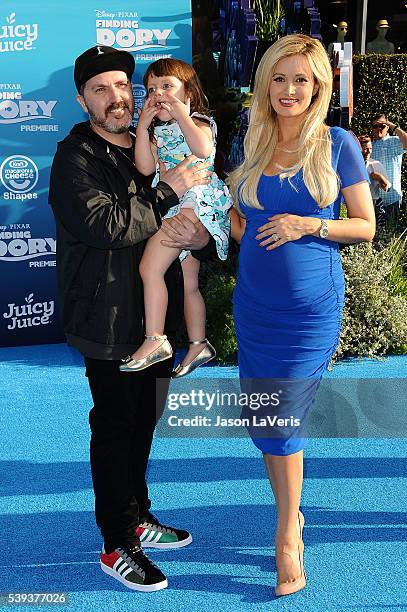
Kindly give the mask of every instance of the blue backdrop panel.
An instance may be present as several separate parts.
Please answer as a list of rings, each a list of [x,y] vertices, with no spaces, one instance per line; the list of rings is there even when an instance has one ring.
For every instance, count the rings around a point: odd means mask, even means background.
[[[147,65],[158,58],[173,56],[191,62],[191,0],[153,1],[146,0],[111,2],[101,9],[100,2],[85,0],[54,4],[49,0],[2,0],[0,8],[0,269],[2,289],[0,295],[0,346],[56,342],[63,340],[58,313],[55,258],[56,248],[55,229],[48,201],[48,189],[50,168],[57,143],[70,131],[72,125],[86,118],[75,99],[76,92],[73,80],[73,62],[79,54],[92,45],[105,44],[133,53],[136,61],[133,88],[137,105],[142,106],[144,94],[142,79]]]

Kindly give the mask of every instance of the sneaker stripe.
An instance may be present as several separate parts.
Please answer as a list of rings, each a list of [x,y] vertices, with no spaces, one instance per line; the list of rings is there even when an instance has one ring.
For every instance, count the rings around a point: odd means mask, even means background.
[[[157,531],[151,530],[149,536],[143,541],[150,542],[156,537],[156,532]],[[161,535],[160,533],[159,535]]]
[[[146,528],[143,528],[143,530],[140,536],[139,535],[140,541],[144,541],[150,532],[150,530]]]
[[[126,578],[126,577],[132,570],[132,568],[128,566],[126,570],[123,572],[121,572],[121,574],[122,578]]]
[[[123,576],[124,572],[125,573],[128,568],[131,569],[132,569],[127,562],[123,562],[125,563],[118,569],[119,574]]]
[[[150,540],[150,542],[153,541],[151,542],[157,543],[161,538],[162,535],[159,531],[156,536],[153,540]]]
[[[119,558],[113,566],[113,569],[118,572],[120,571],[120,567],[124,564],[127,565],[125,561],[124,561],[122,557],[119,557]]]

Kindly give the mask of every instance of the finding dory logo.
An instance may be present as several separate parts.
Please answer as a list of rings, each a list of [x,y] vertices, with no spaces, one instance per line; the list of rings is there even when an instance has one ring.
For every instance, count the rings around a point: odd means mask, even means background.
[[[157,49],[161,50],[167,47],[167,42],[172,30],[169,28],[160,29],[156,28],[140,28],[138,16],[127,19],[119,19],[114,12],[100,11],[96,12],[96,40],[98,45],[102,45],[111,46],[131,52],[136,51],[143,51],[147,49]],[[103,18],[99,16],[109,16],[109,19]]]

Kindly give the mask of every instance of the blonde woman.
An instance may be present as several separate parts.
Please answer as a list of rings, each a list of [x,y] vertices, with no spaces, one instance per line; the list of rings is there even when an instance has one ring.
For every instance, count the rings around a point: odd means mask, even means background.
[[[297,423],[305,420],[322,376],[338,344],[344,295],[344,282],[338,243],[348,244],[373,240],[375,220],[366,169],[361,153],[352,135],[339,127],[329,128],[324,122],[331,96],[332,78],[329,60],[320,42],[307,36],[294,34],[279,39],[264,55],[257,70],[248,130],[244,143],[245,159],[229,178],[240,221],[234,213],[232,235],[238,238],[242,235],[237,282],[233,300],[240,378],[254,388],[261,378],[262,392],[266,381],[280,395],[282,415],[300,417],[295,426],[291,423],[265,435],[257,425],[248,428],[255,444],[262,452],[276,502],[277,516],[275,547],[277,574],[276,595],[287,595],[304,588],[306,581],[304,566],[302,533],[305,516],[299,511],[303,472],[303,449],[307,441]],[[340,202],[345,201],[349,219],[339,220]],[[262,410],[276,415],[276,409],[272,406]]]

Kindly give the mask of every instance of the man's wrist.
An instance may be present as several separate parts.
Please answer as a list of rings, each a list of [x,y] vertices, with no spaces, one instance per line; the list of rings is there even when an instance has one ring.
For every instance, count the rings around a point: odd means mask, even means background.
[[[203,227],[199,226],[199,231],[201,232],[202,242],[201,246],[199,247],[200,249],[205,248],[208,244],[210,240],[210,234],[206,228],[201,224],[202,226]]]
[[[199,250],[204,249],[207,245],[210,239],[210,235],[208,231],[199,220],[194,224],[198,233],[197,239],[198,238],[199,245],[196,245],[192,246],[191,244],[191,250]]]
[[[171,208],[179,203],[179,199],[177,194],[169,184],[164,181],[159,181],[155,188],[161,197],[159,203],[159,208],[161,217],[165,216],[169,210]]]

